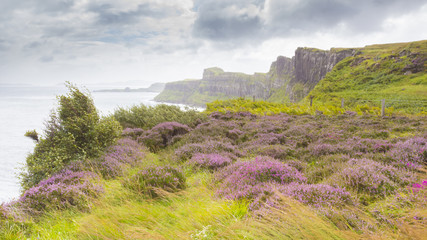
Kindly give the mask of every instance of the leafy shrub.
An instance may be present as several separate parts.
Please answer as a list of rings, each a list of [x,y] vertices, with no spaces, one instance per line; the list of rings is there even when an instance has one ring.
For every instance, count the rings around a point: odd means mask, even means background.
[[[91,203],[90,199],[96,197],[103,191],[101,186],[93,183],[92,181],[98,179],[96,174],[89,172],[74,172],[70,170],[65,170],[49,178],[42,181],[36,186],[26,190],[18,201],[18,205],[22,207],[24,210],[33,215],[37,215],[49,210],[62,210],[72,208],[76,208],[80,210],[89,210]]]
[[[206,121],[206,114],[193,110],[186,109],[186,111],[181,110],[178,106],[173,106],[161,104],[154,106],[155,107],[142,105],[132,107],[127,109],[125,108],[120,108],[114,112],[113,117],[125,128],[133,128],[150,129],[159,124],[165,122],[177,122],[192,127],[192,128],[196,126],[200,123]]]
[[[218,184],[218,195],[227,199],[238,200],[244,199],[253,201],[250,207],[255,208],[269,196],[272,192],[271,184],[287,184],[293,182],[305,182],[306,178],[296,169],[288,165],[268,157],[258,157],[253,160],[245,162],[237,162],[221,170],[215,174],[215,179]]]
[[[117,144],[109,147],[104,155],[95,162],[96,165],[101,174],[106,178],[112,178],[120,176],[123,176],[125,170],[130,167],[135,165],[144,159],[146,149],[137,142],[129,138],[122,138],[117,141]]]
[[[159,192],[155,189],[161,189],[168,192],[176,192],[186,187],[185,183],[186,179],[182,171],[176,168],[169,166],[157,166],[147,168],[139,172],[124,182],[124,186],[139,193],[146,195],[152,198],[160,197]]]
[[[28,156],[26,160],[26,171],[22,175],[21,182],[24,190],[34,186],[42,180],[61,170],[68,164],[73,161],[83,160],[99,156],[106,147],[112,144],[121,133],[121,128],[118,122],[111,118],[106,118],[100,119],[90,96],[82,92],[73,85],[67,84],[69,91],[68,95],[58,97],[59,101],[59,106],[57,110],[52,112],[50,120],[47,122],[43,137],[40,138],[35,148],[33,153]]]
[[[224,167],[232,163],[232,159],[225,154],[202,154],[198,153],[193,155],[189,162],[191,164],[197,168],[199,168],[211,170],[216,170],[220,168]]]
[[[188,133],[191,129],[186,125],[175,122],[165,122],[157,125],[150,130],[147,131],[137,139],[142,142],[153,151],[158,151],[158,150],[167,146],[173,143],[174,137]]]

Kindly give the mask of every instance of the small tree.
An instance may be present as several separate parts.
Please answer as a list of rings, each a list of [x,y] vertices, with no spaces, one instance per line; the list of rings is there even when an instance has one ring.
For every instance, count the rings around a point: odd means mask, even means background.
[[[72,84],[68,83],[66,85],[69,90],[69,94],[58,97],[59,107],[51,113],[50,118],[45,125],[44,136],[40,137],[35,147],[34,152],[27,157],[26,162],[25,171],[21,177],[23,189],[27,189],[35,185],[42,180],[61,170],[72,161],[82,160],[99,156],[102,151],[119,137],[122,129],[119,123],[112,118],[100,118],[89,93],[85,94]]]

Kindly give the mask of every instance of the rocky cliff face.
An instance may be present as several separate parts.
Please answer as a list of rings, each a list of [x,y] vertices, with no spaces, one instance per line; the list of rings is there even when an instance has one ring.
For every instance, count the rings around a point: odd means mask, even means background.
[[[324,78],[327,73],[331,71],[336,64],[345,58],[353,55],[354,51],[353,49],[348,49],[339,51],[332,49],[329,51],[324,51],[316,49],[306,48],[298,48],[295,53],[295,57],[293,58],[294,70],[294,76],[286,87],[286,93],[291,101],[295,102],[300,100],[306,96],[317,84],[320,80]]]
[[[348,49],[339,51],[333,49],[326,51],[309,48],[298,48],[293,58],[279,56],[276,61],[272,63],[268,73],[256,73],[253,75],[231,72],[225,72],[219,68],[213,68],[205,69],[201,80],[194,81],[190,84],[186,81],[167,83],[163,92],[154,99],[158,101],[202,105],[207,102],[217,99],[224,99],[238,97],[251,97],[255,96],[258,99],[268,99],[272,100],[279,99],[296,102],[306,96],[327,73],[340,61],[353,54],[353,49]]]

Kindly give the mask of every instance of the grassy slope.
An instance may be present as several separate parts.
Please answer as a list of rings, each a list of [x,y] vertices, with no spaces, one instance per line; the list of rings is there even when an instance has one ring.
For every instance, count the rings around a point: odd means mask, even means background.
[[[420,41],[418,42],[377,45],[372,45],[360,49],[360,54],[353,57],[346,58],[335,66],[333,70],[310,92],[309,96],[315,96],[314,101],[326,103],[341,104],[341,98],[346,99],[347,103],[362,103],[369,102],[378,105],[380,99],[386,99],[388,107],[393,107],[398,109],[407,108],[411,109],[415,111],[426,110],[427,106],[427,74],[426,61],[419,72],[410,74],[405,67],[413,65],[412,61],[419,61],[427,58],[427,41]],[[304,99],[307,103],[308,96]]]
[[[187,170],[188,180],[188,185],[187,189],[177,194],[169,194],[164,200],[149,200],[137,195],[122,187],[121,180],[104,180],[105,193],[102,198],[96,200],[90,213],[83,213],[72,211],[49,212],[31,225],[31,231],[24,231],[20,228],[16,234],[12,228],[9,234],[0,235],[3,239],[47,239],[107,239],[352,239],[358,235],[353,232],[340,231],[329,222],[319,217],[307,207],[291,199],[286,199],[288,208],[284,211],[272,211],[271,218],[263,219],[246,218],[247,213],[247,204],[240,202],[226,201],[213,197],[213,190],[208,187],[211,174],[206,172],[192,173]],[[155,155],[147,159],[146,165],[161,164]]]

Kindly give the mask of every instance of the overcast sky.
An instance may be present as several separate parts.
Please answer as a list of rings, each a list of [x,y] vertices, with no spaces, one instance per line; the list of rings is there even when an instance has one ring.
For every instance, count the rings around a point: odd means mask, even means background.
[[[167,82],[190,78],[201,78],[204,68],[218,66],[227,71],[254,72],[267,72],[271,63],[280,55],[292,57],[296,48],[305,46],[326,49],[333,47],[358,47],[378,43],[403,42],[427,39],[427,0],[202,0],[0,0],[0,84],[11,83],[30,83],[38,85],[60,84],[66,81],[87,85],[103,83],[108,84],[119,82],[132,86],[146,86],[154,82]]]

